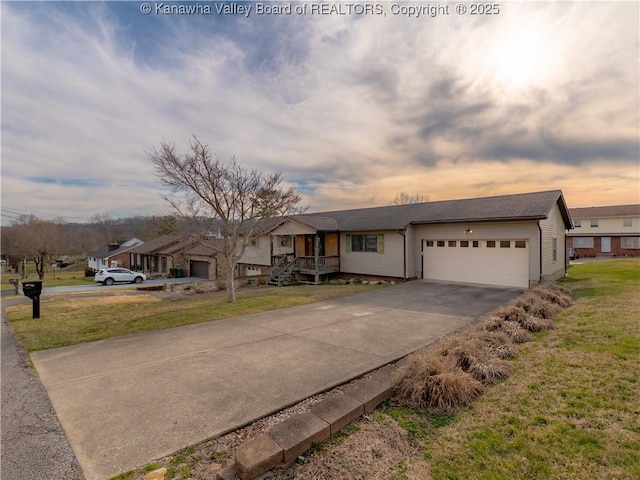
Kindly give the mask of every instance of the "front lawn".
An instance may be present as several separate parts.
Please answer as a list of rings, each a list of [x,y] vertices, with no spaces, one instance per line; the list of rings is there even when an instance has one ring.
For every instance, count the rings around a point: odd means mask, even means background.
[[[48,297],[41,300],[41,319],[32,319],[32,304],[16,306],[7,308],[7,317],[15,333],[29,351],[34,351],[99,340],[129,334],[162,329],[296,306],[353,294],[381,287],[383,285],[312,285],[276,288],[263,287],[238,291],[236,303],[227,304],[225,292],[184,297],[173,301],[163,300],[156,296],[149,294],[118,292],[112,295],[89,296],[80,294]]]

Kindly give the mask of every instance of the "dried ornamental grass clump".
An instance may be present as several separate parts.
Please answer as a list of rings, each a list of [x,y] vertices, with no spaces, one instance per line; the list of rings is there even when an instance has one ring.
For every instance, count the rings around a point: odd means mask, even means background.
[[[551,319],[557,315],[562,309],[559,305],[548,301],[544,299],[532,292],[529,292],[519,297],[514,303],[515,305],[520,307],[528,313],[536,317],[544,319]]]
[[[566,288],[551,284],[545,283],[537,286],[531,290],[532,293],[547,301],[557,305],[562,308],[567,308],[573,304],[570,292]]]
[[[470,334],[470,337],[478,340],[485,344],[489,350],[495,353],[500,358],[505,359],[514,358],[516,355],[516,348],[511,338],[504,332],[500,330],[489,331],[487,330],[477,330]]]
[[[481,325],[481,328],[490,332],[495,332],[497,331],[505,333],[511,340],[513,342],[517,344],[525,343],[533,340],[532,334],[517,323],[515,322],[510,322],[506,321],[502,318],[492,315],[485,320]]]
[[[508,376],[511,370],[509,364],[497,354],[496,348],[505,343],[511,344],[509,338],[504,334],[493,335],[489,332],[484,332],[484,335],[473,334],[461,337],[453,337],[446,343],[441,353],[452,361],[457,367],[470,374],[477,380],[486,385],[494,383]],[[509,353],[515,354],[515,350]]]
[[[475,379],[469,374],[456,367],[447,358],[424,352],[418,352],[410,357],[406,365],[400,370],[396,390],[396,398],[401,403],[409,406],[423,408],[436,413],[452,412],[468,405],[483,393],[484,389],[482,383]]]
[[[498,309],[493,312],[492,316],[498,317],[508,322],[515,323],[519,325],[523,328],[531,332],[537,332],[553,328],[553,323],[546,319],[536,317],[527,312],[522,307],[513,304],[498,308]]]
[[[489,385],[505,379],[511,372],[511,367],[505,360],[499,357],[486,346],[472,358],[469,366],[465,371],[470,374],[484,385]]]

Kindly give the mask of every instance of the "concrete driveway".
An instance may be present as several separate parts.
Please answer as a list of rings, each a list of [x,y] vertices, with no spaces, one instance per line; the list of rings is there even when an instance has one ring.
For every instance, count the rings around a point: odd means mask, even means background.
[[[32,359],[88,480],[103,479],[145,464],[187,446],[224,433],[400,358],[471,322],[476,317],[517,296],[521,290],[472,285],[415,281],[375,291],[294,308],[32,353]]]

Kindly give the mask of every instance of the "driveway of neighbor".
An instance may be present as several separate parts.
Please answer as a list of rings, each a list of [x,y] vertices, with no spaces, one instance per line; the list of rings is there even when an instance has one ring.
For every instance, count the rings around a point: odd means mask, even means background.
[[[517,296],[522,290],[462,284],[414,281],[387,288],[299,307],[105,340],[33,353],[32,359],[88,480],[101,480],[145,464],[185,447],[226,432],[400,358],[471,322],[476,317]]]

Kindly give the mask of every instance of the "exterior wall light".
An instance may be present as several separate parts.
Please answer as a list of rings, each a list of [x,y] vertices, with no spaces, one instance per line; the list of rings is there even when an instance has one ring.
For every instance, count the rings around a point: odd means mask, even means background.
[[[466,234],[472,234],[473,232],[473,230],[471,229],[467,229],[463,232]]]

